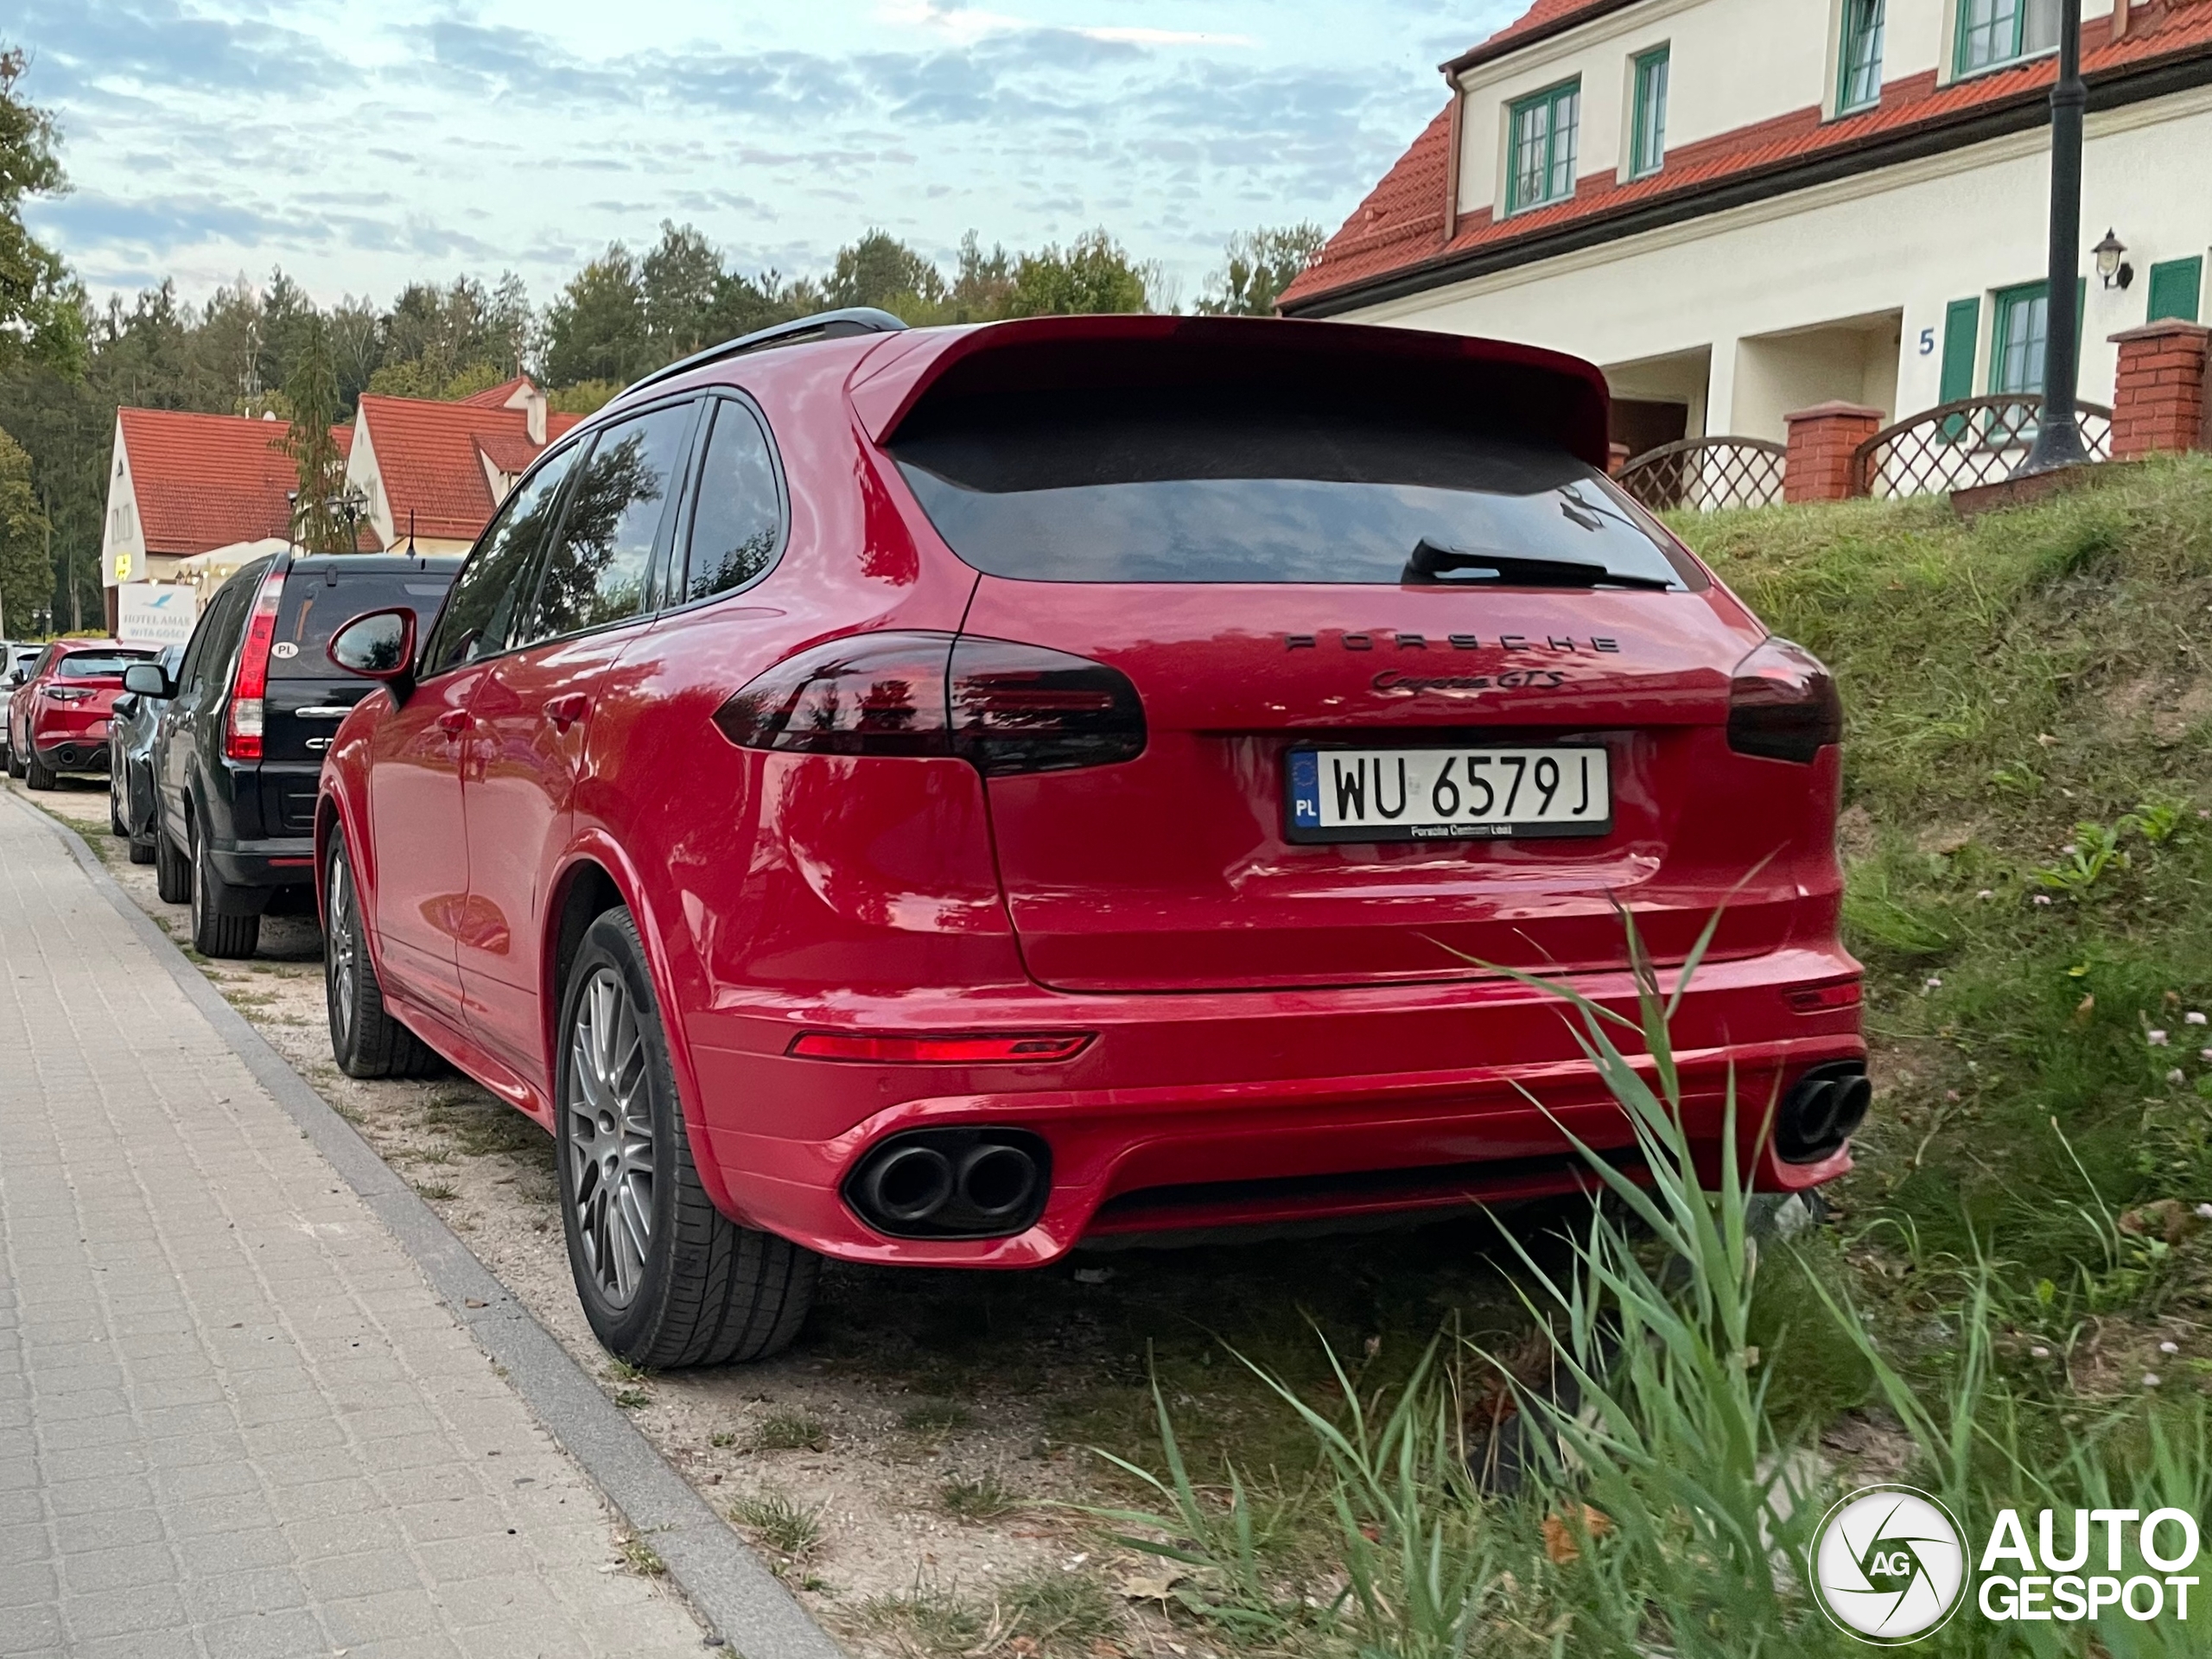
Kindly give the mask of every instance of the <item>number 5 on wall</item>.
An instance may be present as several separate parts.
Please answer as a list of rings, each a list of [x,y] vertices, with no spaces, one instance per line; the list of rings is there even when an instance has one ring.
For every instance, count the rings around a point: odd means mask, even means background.
[[[1919,355],[1925,357],[1934,354],[1936,346],[1936,330],[1930,327],[1923,329],[1919,337]]]

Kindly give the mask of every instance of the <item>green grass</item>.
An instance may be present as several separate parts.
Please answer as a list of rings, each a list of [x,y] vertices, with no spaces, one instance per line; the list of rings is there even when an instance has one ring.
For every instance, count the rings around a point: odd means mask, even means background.
[[[776,1408],[766,1414],[754,1429],[752,1444],[755,1450],[821,1450],[828,1442],[828,1430],[818,1416],[802,1408]]]
[[[941,1439],[966,1428],[972,1423],[972,1413],[964,1406],[948,1401],[930,1401],[909,1408],[901,1414],[900,1427],[908,1433],[931,1439]]]
[[[730,1508],[731,1517],[767,1548],[794,1561],[806,1555],[821,1541],[823,1505],[804,1506],[784,1492],[770,1487],[734,1500]]]
[[[871,1599],[847,1617],[863,1634],[889,1638],[905,1650],[938,1659],[972,1659],[976,1655],[1010,1653],[1024,1659],[1091,1659],[1095,1646],[1117,1628],[1118,1611],[1098,1583],[1081,1573],[1046,1569],[989,1592],[969,1594],[939,1586],[918,1585],[906,1593]]]
[[[939,1501],[944,1510],[959,1519],[980,1523],[1001,1518],[1023,1507],[1020,1498],[994,1472],[973,1478],[959,1478],[946,1481],[939,1487]]]

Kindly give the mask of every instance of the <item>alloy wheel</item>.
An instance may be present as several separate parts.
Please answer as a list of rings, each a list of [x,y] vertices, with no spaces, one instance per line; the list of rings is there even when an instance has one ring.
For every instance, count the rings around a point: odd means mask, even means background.
[[[327,975],[333,1020],[341,1041],[351,1037],[359,971],[359,935],[354,925],[353,899],[346,860],[341,855],[331,858],[327,899],[329,919]]]
[[[599,1294],[612,1307],[626,1307],[637,1294],[652,1244],[654,1149],[646,1050],[635,1001],[615,969],[604,965],[595,968],[575,1003],[562,1112],[563,1158],[585,1255]]]

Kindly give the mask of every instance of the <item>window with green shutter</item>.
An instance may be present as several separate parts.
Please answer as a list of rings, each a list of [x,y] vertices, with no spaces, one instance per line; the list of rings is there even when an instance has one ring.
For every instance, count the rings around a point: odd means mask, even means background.
[[[2202,256],[2154,264],[2149,274],[2147,321],[2179,320],[2194,323],[2199,321],[2203,262]]]
[[[1662,47],[1639,55],[1635,60],[1635,72],[1630,177],[1640,178],[1658,172],[1663,164],[1671,48]]]
[[[1837,109],[1839,114],[1870,107],[1880,101],[1885,28],[1885,0],[1844,0],[1840,46]]]
[[[1579,125],[1579,79],[1516,102],[1510,108],[1510,149],[1506,211],[1511,213],[1567,198],[1573,194]]]
[[[2056,48],[2061,11],[2060,0],[1959,0],[1955,68],[1958,76],[1969,74]]]

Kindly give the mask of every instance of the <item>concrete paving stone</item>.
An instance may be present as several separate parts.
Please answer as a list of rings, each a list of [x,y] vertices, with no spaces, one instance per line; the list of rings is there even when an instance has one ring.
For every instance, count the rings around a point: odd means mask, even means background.
[[[182,1629],[188,1624],[185,1606],[179,1591],[168,1584],[149,1583],[128,1588],[68,1595],[63,1602],[64,1619],[74,1638],[80,1641],[126,1633]]]
[[[151,1476],[158,1504],[164,1510],[207,1498],[258,1492],[263,1490],[262,1474],[244,1460],[242,1455],[230,1459],[175,1468],[158,1468]]]
[[[188,1618],[195,1624],[205,1624],[243,1614],[304,1609],[310,1604],[307,1583],[299,1573],[289,1567],[259,1569],[213,1576],[187,1577],[181,1587]]]
[[[348,1514],[370,1512],[384,1506],[385,1500],[365,1478],[355,1478],[275,1486],[270,1501],[279,1522],[289,1523]]]
[[[429,1578],[443,1586],[501,1573],[524,1580],[537,1573],[540,1560],[518,1535],[502,1534],[495,1535],[467,1535],[443,1541],[437,1548],[423,1552],[423,1565]],[[580,1564],[578,1570],[595,1570],[599,1561],[611,1553],[611,1540],[608,1548],[593,1558],[588,1568]]]
[[[142,1631],[72,1644],[68,1659],[209,1659],[191,1632],[181,1630],[164,1631]],[[212,1659],[229,1659],[226,1655],[214,1655]]]
[[[208,1652],[226,1659],[302,1659],[331,1653],[337,1644],[329,1640],[314,1613],[302,1610],[282,1610],[207,1622],[198,1632]]]
[[[465,1659],[462,1649],[452,1640],[442,1635],[424,1635],[400,1638],[391,1642],[375,1642],[348,1649],[347,1659]]]
[[[65,1556],[125,1546],[162,1542],[164,1535],[162,1516],[151,1506],[144,1509],[115,1510],[55,1517],[50,1527],[54,1554]]]
[[[60,1649],[66,1638],[57,1605],[0,1607],[0,1654],[13,1655],[43,1649]]]
[[[309,1561],[300,1570],[318,1605],[324,1608],[327,1617],[331,1603],[404,1591],[416,1605],[428,1611],[430,1606],[429,1596],[416,1592],[425,1589],[423,1576],[413,1560],[402,1550],[375,1550]],[[396,1629],[378,1632],[381,1636],[404,1633]],[[436,1622],[434,1617],[423,1628],[431,1628]]]
[[[288,1524],[283,1529],[297,1560],[305,1562],[373,1548],[400,1552],[404,1543],[396,1525],[385,1516],[349,1514],[321,1516]]]
[[[457,1642],[467,1659],[554,1659],[558,1656],[595,1655],[607,1651],[593,1644],[575,1626],[567,1621],[542,1618],[525,1624],[480,1626],[461,1633]]]
[[[124,1589],[174,1582],[176,1575],[176,1560],[166,1542],[89,1550],[60,1558],[60,1571],[65,1592],[72,1596],[106,1590]]]
[[[176,1550],[185,1578],[220,1574],[251,1569],[289,1566],[296,1560],[289,1541],[279,1528],[272,1526],[263,1529],[204,1535],[178,1540]]]
[[[142,1441],[149,1469],[157,1473],[164,1470],[180,1470],[216,1464],[240,1464],[245,1457],[244,1441],[234,1430],[231,1432],[148,1437]]]
[[[151,1509],[155,1498],[149,1481],[144,1476],[124,1475],[48,1484],[44,1493],[51,1510],[56,1516],[132,1509]]]
[[[0,1607],[51,1604],[58,1599],[60,1592],[58,1573],[51,1562],[41,1559],[0,1566]]]
[[[266,1529],[279,1524],[279,1518],[270,1500],[257,1491],[233,1494],[208,1496],[173,1505],[166,1512],[171,1535],[181,1540]]]
[[[36,1490],[0,1489],[0,1529],[41,1522],[44,1515],[43,1506]]]

